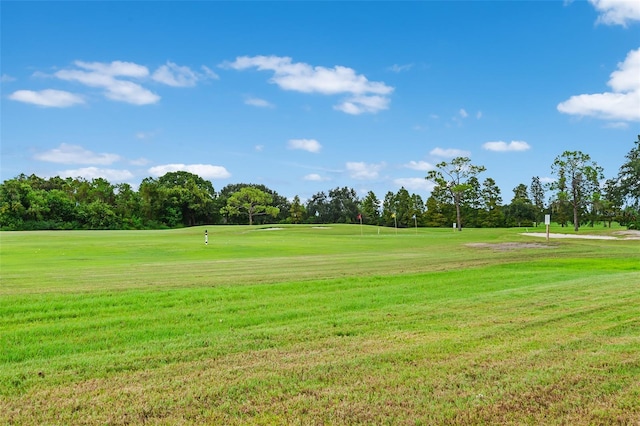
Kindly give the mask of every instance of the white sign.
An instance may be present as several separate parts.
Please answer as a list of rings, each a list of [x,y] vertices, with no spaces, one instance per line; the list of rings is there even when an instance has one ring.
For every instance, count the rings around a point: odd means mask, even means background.
[[[453,224],[453,228],[456,229],[457,227],[457,223],[454,222]]]
[[[550,225],[551,221],[550,219],[550,215],[548,214],[546,214],[545,217],[545,225]]]

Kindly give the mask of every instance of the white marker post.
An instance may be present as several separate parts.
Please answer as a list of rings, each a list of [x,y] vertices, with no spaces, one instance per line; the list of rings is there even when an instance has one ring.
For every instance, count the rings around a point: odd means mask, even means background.
[[[457,228],[457,224],[455,221],[453,224],[453,231],[455,232]]]
[[[546,231],[546,235],[547,243],[549,240],[549,230],[551,221],[550,219],[550,215],[546,213],[545,218]]]

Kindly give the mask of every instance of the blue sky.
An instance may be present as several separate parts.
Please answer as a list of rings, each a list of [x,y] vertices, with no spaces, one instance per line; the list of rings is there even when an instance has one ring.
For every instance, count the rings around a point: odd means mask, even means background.
[[[423,177],[438,163],[462,155],[487,168],[480,178],[492,177],[500,187],[505,204],[512,200],[512,189],[520,183],[529,185],[533,176],[550,179],[553,159],[566,150],[582,150],[605,169],[606,177],[613,177],[640,133],[640,2],[613,0],[563,2],[478,1],[466,2],[150,2],[1,2],[1,180],[11,179],[21,173],[43,176],[104,177],[113,183],[128,182],[136,187],[143,178],[178,170],[190,171],[212,181],[216,191],[231,183],[261,183],[291,199],[296,194],[304,200],[318,192],[348,185],[363,196],[371,189],[379,198],[402,187],[427,199],[432,186]]]

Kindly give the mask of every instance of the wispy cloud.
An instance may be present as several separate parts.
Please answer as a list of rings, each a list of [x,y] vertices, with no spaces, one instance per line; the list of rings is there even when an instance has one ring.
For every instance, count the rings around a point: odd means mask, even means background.
[[[398,73],[410,70],[413,66],[413,64],[405,64],[401,65],[395,64],[388,68],[388,70]]]
[[[557,105],[558,111],[566,114],[582,116],[592,116],[603,120],[624,121],[640,121],[640,76],[640,48],[629,52],[625,60],[618,64],[618,69],[610,74],[610,78],[607,84],[612,88],[612,92],[575,95]]]
[[[247,98],[244,103],[247,105],[263,108],[274,108],[275,106],[271,103],[263,99],[251,97],[252,98]]]
[[[329,68],[321,66],[312,66],[302,62],[294,63],[290,57],[268,56],[240,56],[235,61],[222,63],[221,67],[230,69],[243,70],[254,68],[260,71],[273,71],[273,76],[269,81],[277,85],[282,89],[306,93],[318,93],[326,95],[332,95],[343,94],[349,96],[333,108],[349,114],[375,113],[388,108],[389,100],[387,96],[391,94],[394,88],[381,82],[369,81],[363,74],[358,74],[351,68],[340,66]]]
[[[225,167],[205,164],[193,164],[189,165],[183,164],[166,164],[152,167],[147,171],[154,176],[161,176],[169,172],[184,171],[192,173],[207,179],[222,179],[230,177],[231,175]]]
[[[13,77],[7,74],[2,74],[0,78],[0,82],[5,83],[16,81],[17,80]]]
[[[16,91],[9,95],[8,98],[15,101],[32,104],[44,107],[52,107],[63,108],[85,103],[85,102],[82,96],[65,91],[47,89],[42,91],[20,90]]]
[[[387,165],[384,162],[376,164],[372,164],[361,162],[346,162],[346,168],[350,177],[355,179],[362,180],[370,180],[377,179],[381,170]]]
[[[109,165],[122,159],[119,155],[107,153],[95,153],[82,147],[82,146],[63,143],[58,147],[44,152],[39,153],[34,156],[36,160],[55,163],[68,164],[81,164],[104,165]]]
[[[108,63],[74,61],[75,68],[57,71],[54,76],[62,80],[77,82],[87,86],[104,89],[104,95],[109,99],[137,105],[143,105],[157,103],[161,97],[131,80],[127,79],[132,78],[136,79],[148,77],[149,73],[147,67],[129,62],[115,61]]]
[[[317,153],[321,150],[322,146],[317,140],[313,139],[292,139],[288,141],[288,148],[290,149],[307,151],[313,153]]]
[[[200,81],[219,77],[204,65],[201,72],[197,72],[185,66],[180,66],[170,61],[159,67],[152,75],[147,67],[136,63],[123,61],[101,62],[87,62],[78,60],[73,62],[72,66],[57,71],[52,75],[48,75],[36,70],[33,76],[46,77],[52,77],[56,79],[80,84],[87,87],[102,89],[104,97],[111,100],[136,105],[145,105],[157,103],[162,98],[158,95],[142,85],[151,82],[159,83],[173,87],[193,87]],[[19,90],[10,95],[9,99],[42,106],[55,107],[66,107],[86,102],[84,97],[69,92],[52,89],[48,89],[37,92],[29,90]]]
[[[490,142],[487,142],[482,145],[485,150],[501,152],[516,151],[525,151],[531,149],[530,145],[526,142],[522,141],[512,141],[509,143],[502,141],[494,141]]]
[[[152,75],[152,79],[158,82],[174,87],[194,87],[199,79],[198,74],[193,71],[188,67],[184,66],[179,66],[172,62],[167,62],[166,64],[159,67]]]
[[[468,157],[472,154],[469,151],[457,149],[445,149],[437,147],[430,151],[430,155],[437,157],[447,158],[462,157]]]

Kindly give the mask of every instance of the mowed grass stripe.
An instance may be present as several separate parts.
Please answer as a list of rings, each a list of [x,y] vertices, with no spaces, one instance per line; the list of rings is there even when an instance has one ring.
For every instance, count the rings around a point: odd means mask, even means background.
[[[196,234],[193,230],[172,231],[166,254],[141,254],[138,240],[104,233],[104,249],[84,249],[92,264],[79,273],[74,262],[62,263],[56,273],[62,281],[41,289],[35,275],[15,260],[2,264],[3,287],[5,272],[15,277],[12,286],[3,288],[0,305],[0,423],[20,424],[75,423],[106,424],[387,423],[632,423],[640,419],[640,369],[639,314],[640,252],[636,241],[570,241],[550,244],[549,248],[502,251],[467,247],[467,242],[528,242],[512,230],[445,235],[441,230],[414,234],[353,236],[358,227],[339,227],[301,244],[297,233],[315,235],[313,230],[272,231],[235,233],[245,257],[211,259],[210,247],[180,248],[182,239]],[[3,237],[2,253],[15,248],[24,255],[35,247],[22,241],[9,247]],[[121,255],[110,265],[107,259],[117,245],[124,253],[129,243],[131,256]],[[88,270],[105,273],[97,284],[84,282]],[[274,256],[264,255],[263,249],[282,246]],[[435,249],[423,255],[424,239]],[[127,274],[107,274],[111,265]],[[81,245],[73,234],[65,242]],[[251,265],[237,272],[244,261]]]

